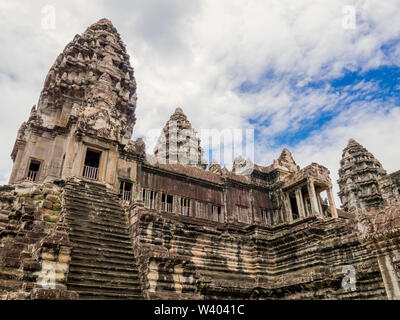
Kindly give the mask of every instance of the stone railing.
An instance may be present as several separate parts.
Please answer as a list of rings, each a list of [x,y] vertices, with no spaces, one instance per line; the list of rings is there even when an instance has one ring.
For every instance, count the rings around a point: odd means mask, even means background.
[[[37,175],[38,172],[36,171],[28,171],[28,173],[26,179],[27,181],[31,181],[32,182],[36,181]]]
[[[83,177],[92,180],[98,180],[98,168],[94,167],[86,166],[84,166]]]

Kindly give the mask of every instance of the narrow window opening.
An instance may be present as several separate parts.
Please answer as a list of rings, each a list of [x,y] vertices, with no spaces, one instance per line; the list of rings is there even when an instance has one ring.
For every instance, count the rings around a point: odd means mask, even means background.
[[[34,182],[37,181],[40,167],[41,164],[40,161],[35,160],[31,160],[28,171],[27,176],[27,180],[30,181]]]
[[[221,208],[222,207],[213,205],[212,208],[212,210],[213,220],[219,222],[219,223],[223,223],[224,221],[223,222],[223,217],[221,213]]]
[[[181,214],[185,216],[189,216],[190,214],[190,199],[182,198],[180,200]]]
[[[86,155],[84,166],[83,175],[84,178],[87,178],[91,180],[98,180],[98,174],[99,166],[100,162],[101,152],[99,152],[88,149]]]
[[[132,183],[125,181],[121,181],[120,184],[120,188],[119,195],[120,199],[124,200],[125,201],[129,201],[131,200],[132,188]]]
[[[151,209],[156,209],[157,203],[157,192],[150,190],[143,189],[143,192],[142,197],[145,207]]]
[[[173,196],[162,193],[161,198],[161,211],[166,212],[172,213],[173,211]]]
[[[296,198],[292,196],[290,196],[290,200],[292,211],[293,220],[295,220],[299,218],[299,213],[297,205]]]
[[[266,209],[262,209],[261,212],[262,223],[266,225],[268,225],[268,213]]]

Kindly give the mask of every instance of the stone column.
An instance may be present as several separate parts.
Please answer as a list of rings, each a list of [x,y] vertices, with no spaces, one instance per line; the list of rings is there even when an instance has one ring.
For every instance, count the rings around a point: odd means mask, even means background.
[[[290,197],[287,192],[284,192],[284,199],[286,215],[286,222],[292,222],[293,220],[292,210],[290,201]]]
[[[221,211],[224,217],[224,221],[225,223],[229,223],[233,222],[231,218],[233,214],[231,212],[231,216],[229,218],[228,214],[227,199],[227,186],[225,185],[223,189],[223,205],[221,209]],[[206,207],[206,211],[208,208],[209,207]]]
[[[311,215],[320,216],[320,210],[319,212],[318,202],[315,191],[314,184],[313,180],[309,179],[308,178],[307,183],[308,190],[311,206]]]
[[[142,199],[142,187],[141,183],[142,179],[142,163],[140,162],[136,162],[136,194],[134,198],[137,201],[141,201]]]
[[[332,186],[331,185],[327,191],[328,199],[328,200],[331,212],[333,218],[338,218],[338,214],[337,212],[335,203],[332,188]]]
[[[21,147],[23,148],[18,149],[18,151],[14,162],[12,171],[11,175],[9,179],[9,184],[14,184],[18,178],[18,172],[20,172],[21,166],[22,157],[24,152],[25,146]]]
[[[311,212],[310,214],[307,203],[307,198],[305,198],[304,201],[304,205],[306,217],[307,217],[311,216]]]
[[[387,296],[389,300],[400,300],[400,282],[399,277],[396,273],[395,268],[393,262],[393,258],[390,254],[382,254],[377,256],[377,258],[386,291]]]
[[[322,200],[319,192],[316,196],[317,198],[318,208],[320,215],[320,216],[324,216],[323,215]]]
[[[304,218],[305,216],[305,211],[303,199],[301,189],[301,187],[297,187],[295,191],[297,207],[298,207],[299,215],[300,218]]]

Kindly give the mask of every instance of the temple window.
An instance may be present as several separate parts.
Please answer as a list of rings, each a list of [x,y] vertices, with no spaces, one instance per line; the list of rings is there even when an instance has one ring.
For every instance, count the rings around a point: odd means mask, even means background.
[[[196,201],[196,209],[195,216],[199,218],[208,219],[207,208],[208,208],[208,204],[204,202],[198,201]]]
[[[269,219],[270,225],[274,225],[274,213],[275,212],[271,211],[269,213]]]
[[[37,181],[41,164],[41,162],[37,160],[32,159],[30,162],[28,170],[26,179],[33,182]]]
[[[261,219],[263,224],[267,225],[269,224],[268,215],[268,211],[265,209],[261,209]]]
[[[185,216],[189,216],[190,214],[190,199],[185,198],[181,198],[180,201],[180,213]]]
[[[156,209],[157,199],[157,192],[151,190],[143,189],[142,198],[143,201],[146,208],[151,209]]]
[[[92,180],[98,180],[98,174],[100,162],[101,152],[92,150],[91,149],[87,149],[84,166],[83,173],[83,177]]]
[[[214,221],[222,223],[224,222],[223,219],[223,217],[221,213],[221,208],[222,207],[213,205],[212,208],[212,216]]]
[[[132,183],[125,181],[121,181],[120,183],[119,198],[125,201],[129,201],[131,200],[132,188]]]
[[[168,195],[164,193],[162,193],[161,196],[161,211],[166,212],[172,213],[173,211],[173,197],[172,195]]]
[[[238,204],[237,209],[237,217],[239,222],[248,223],[250,223],[249,212],[249,211],[248,207],[240,206]]]
[[[292,214],[293,220],[295,220],[299,218],[299,212],[297,204],[296,199],[294,196],[290,195],[290,202],[292,210]]]

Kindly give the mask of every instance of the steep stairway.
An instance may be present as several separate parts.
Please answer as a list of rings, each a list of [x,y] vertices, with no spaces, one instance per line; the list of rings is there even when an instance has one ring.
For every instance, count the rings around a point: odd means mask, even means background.
[[[66,219],[71,228],[70,239],[74,244],[72,251],[69,275],[67,281],[68,290],[78,291],[81,299],[143,299],[137,265],[133,251],[132,243],[129,235],[127,219],[123,212],[116,195],[106,189],[105,185],[83,181],[67,181],[64,198],[67,211]]]

